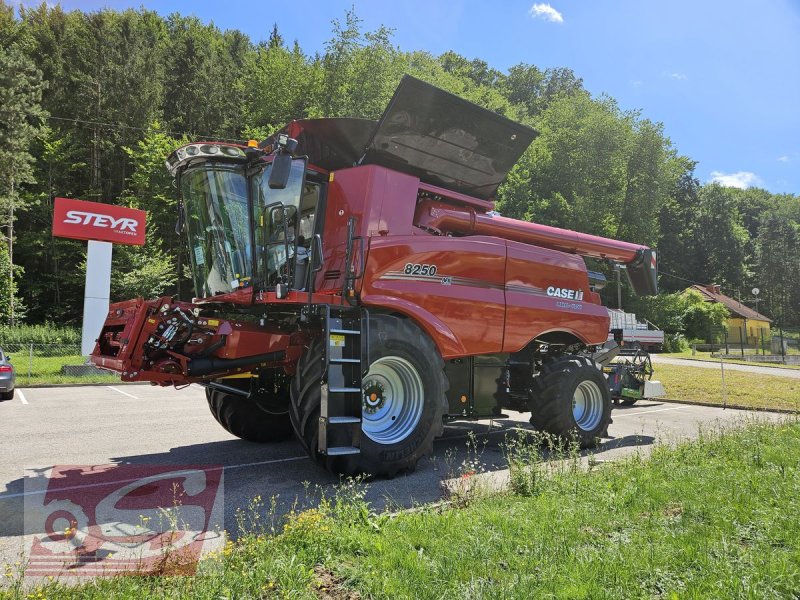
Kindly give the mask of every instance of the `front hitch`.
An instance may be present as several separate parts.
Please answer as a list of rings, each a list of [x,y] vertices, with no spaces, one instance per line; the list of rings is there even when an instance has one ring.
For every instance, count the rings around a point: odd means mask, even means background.
[[[301,353],[304,342],[297,335],[265,322],[224,318],[200,306],[163,297],[156,300],[146,301],[140,298],[111,305],[107,318],[89,361],[98,367],[118,373],[123,381],[148,381],[160,385],[183,385],[212,378],[248,372],[258,368],[283,367],[289,370]]]

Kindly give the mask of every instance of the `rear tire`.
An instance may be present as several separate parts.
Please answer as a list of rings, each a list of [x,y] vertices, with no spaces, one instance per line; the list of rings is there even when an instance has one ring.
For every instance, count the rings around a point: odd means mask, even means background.
[[[318,427],[321,397],[320,383],[324,365],[324,339],[316,339],[299,361],[297,373],[291,384],[291,420],[298,437],[310,456],[327,469],[340,474],[364,473],[370,475],[391,477],[401,471],[412,469],[421,457],[432,452],[432,441],[443,432],[443,418],[447,410],[446,394],[448,383],[444,373],[444,362],[432,341],[411,321],[396,316],[376,315],[369,319],[371,369],[363,379],[365,390],[370,389],[372,408],[362,411],[361,453],[356,455],[329,457],[318,453]],[[378,400],[376,390],[386,395]]]
[[[13,399],[15,394],[15,390],[13,388],[11,391],[5,392],[0,393],[0,399],[5,400],[9,400]]]
[[[530,421],[536,429],[555,435],[565,440],[576,439],[581,448],[594,446],[599,438],[607,434],[608,427],[611,422],[612,401],[605,376],[592,360],[579,355],[565,355],[550,359],[543,364],[541,372],[534,380],[534,384],[530,399],[530,406],[532,414]]]
[[[291,437],[292,429],[289,418],[288,397],[264,392],[249,398],[212,388],[206,388],[206,395],[210,411],[219,424],[230,433],[244,440],[259,443],[265,443],[282,441]],[[230,383],[226,380],[225,384],[248,389],[242,384]],[[249,381],[245,380],[249,386]]]

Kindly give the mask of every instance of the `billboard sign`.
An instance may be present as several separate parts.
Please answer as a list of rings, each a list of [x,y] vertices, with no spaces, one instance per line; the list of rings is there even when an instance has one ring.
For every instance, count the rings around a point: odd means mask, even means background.
[[[52,232],[54,236],[85,240],[92,240],[131,245],[145,245],[146,212],[141,210],[95,202],[63,198],[55,198],[54,214]]]

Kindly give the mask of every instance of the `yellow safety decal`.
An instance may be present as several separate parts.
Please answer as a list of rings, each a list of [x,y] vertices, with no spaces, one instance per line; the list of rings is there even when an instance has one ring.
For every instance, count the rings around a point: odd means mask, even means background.
[[[220,321],[215,319],[209,319],[206,323],[210,326],[218,326],[220,323]]]
[[[221,379],[230,379],[245,378],[256,377],[250,372],[246,372],[242,373],[230,375],[229,375],[221,377]]]
[[[147,322],[150,324],[155,324],[158,322],[155,319],[149,318],[148,317]]]
[[[329,175],[329,182],[333,182],[334,180],[334,172],[330,172]]]
[[[330,335],[330,346],[339,347],[345,347],[345,335]]]

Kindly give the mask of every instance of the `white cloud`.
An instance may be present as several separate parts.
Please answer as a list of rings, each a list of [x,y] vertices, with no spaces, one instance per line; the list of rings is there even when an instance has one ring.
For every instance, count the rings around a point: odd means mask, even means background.
[[[639,87],[641,86],[643,82],[640,80],[633,80],[629,83],[634,87]]]
[[[668,72],[664,71],[666,72],[662,72],[662,76],[676,80],[687,80],[687,75],[681,72]]]
[[[533,18],[541,18],[547,21],[558,23],[563,23],[564,21],[562,14],[554,8],[549,3],[534,3],[529,10],[529,15]]]
[[[756,185],[762,185],[763,183],[760,177],[751,172],[743,171],[732,173],[724,173],[720,171],[712,171],[711,176],[711,182],[717,183],[726,187],[733,187],[743,189]]]
[[[777,158],[778,161],[786,163],[790,162],[790,157],[787,155],[783,155]]]

